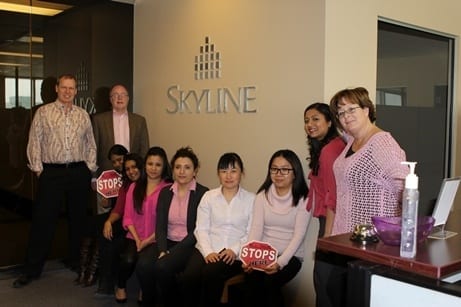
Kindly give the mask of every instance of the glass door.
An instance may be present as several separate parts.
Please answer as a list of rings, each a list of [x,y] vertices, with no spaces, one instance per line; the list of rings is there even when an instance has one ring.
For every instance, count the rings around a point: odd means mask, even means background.
[[[417,161],[416,172],[419,176],[420,204],[420,215],[430,215],[444,177],[450,177],[453,119],[452,82],[453,60],[453,38],[446,36],[403,26],[383,21],[378,21],[378,53],[376,106],[377,110],[377,124],[382,128],[392,133],[407,155],[407,161]]]

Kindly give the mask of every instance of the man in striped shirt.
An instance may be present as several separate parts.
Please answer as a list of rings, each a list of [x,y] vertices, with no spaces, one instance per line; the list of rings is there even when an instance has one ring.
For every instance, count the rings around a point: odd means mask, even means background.
[[[96,147],[89,115],[85,110],[73,104],[77,91],[77,82],[75,76],[66,74],[59,77],[56,86],[57,98],[55,102],[47,104],[38,109],[34,117],[29,134],[29,140],[27,148],[29,167],[38,177],[38,195],[31,226],[31,231],[22,275],[13,283],[13,287],[21,288],[40,276],[53,240],[59,217],[60,207],[64,202],[68,211],[69,234],[69,259],[71,265],[78,265],[80,241],[86,226],[86,217],[90,190],[91,174],[97,170],[96,159]]]

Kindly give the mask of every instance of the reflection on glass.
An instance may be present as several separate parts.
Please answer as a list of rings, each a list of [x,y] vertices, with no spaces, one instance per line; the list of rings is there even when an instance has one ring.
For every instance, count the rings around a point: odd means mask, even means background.
[[[418,161],[418,174],[420,178],[420,190],[424,191],[420,196],[420,215],[428,215],[432,213],[433,202],[437,198],[438,190],[443,178],[450,176],[451,163],[449,154],[452,143],[451,130],[452,124],[451,111],[453,102],[451,96],[452,82],[451,77],[453,68],[451,55],[454,54],[452,38],[380,21],[378,26],[377,91],[376,96],[377,122],[379,126],[391,133],[405,150],[408,161]]]
[[[40,96],[40,86],[43,80],[44,79],[34,79],[33,83],[30,82],[30,79],[22,78],[18,78],[18,97],[16,97],[16,82],[15,78],[7,77],[5,79],[5,108],[10,109],[16,107],[22,107],[27,109],[31,109],[31,101],[34,101],[34,105],[38,105],[42,103]]]

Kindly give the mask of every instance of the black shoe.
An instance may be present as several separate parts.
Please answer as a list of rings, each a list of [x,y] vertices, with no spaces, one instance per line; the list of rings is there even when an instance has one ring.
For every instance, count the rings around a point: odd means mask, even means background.
[[[127,302],[127,298],[120,299],[116,298],[115,297],[115,301],[119,304],[123,304]]]
[[[21,288],[27,285],[34,279],[36,279],[28,275],[24,275],[26,274],[22,275],[13,282],[13,288]]]

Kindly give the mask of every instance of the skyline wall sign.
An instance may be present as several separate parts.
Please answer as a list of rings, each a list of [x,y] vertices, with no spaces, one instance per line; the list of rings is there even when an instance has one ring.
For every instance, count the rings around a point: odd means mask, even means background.
[[[167,90],[167,96],[169,103],[165,111],[170,114],[185,113],[191,114],[194,113],[199,114],[203,113],[212,114],[228,113],[233,110],[238,113],[257,113],[256,98],[256,86],[241,86],[236,88],[220,87],[216,88],[190,89],[182,89],[178,83],[170,86]],[[204,40],[204,44],[199,46],[199,53],[195,55],[193,64],[194,70],[194,79],[198,81],[214,79],[221,79],[222,75],[222,54],[217,48],[207,35]]]

